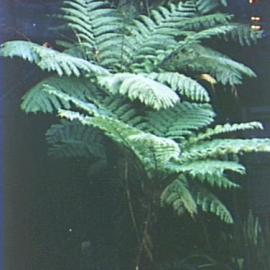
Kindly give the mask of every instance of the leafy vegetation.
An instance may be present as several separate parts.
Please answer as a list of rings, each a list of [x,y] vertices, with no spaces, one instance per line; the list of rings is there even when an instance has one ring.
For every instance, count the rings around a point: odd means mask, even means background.
[[[46,137],[51,147],[49,153],[56,157],[74,158],[83,157],[100,164],[99,169],[104,170],[108,164],[108,148],[114,145],[115,162],[121,164],[122,182],[127,192],[128,203],[134,227],[137,231],[138,243],[138,254],[135,266],[139,267],[142,256],[146,256],[149,260],[153,260],[153,256],[149,230],[153,208],[158,206],[171,207],[181,216],[186,211],[193,217],[200,211],[213,213],[228,224],[233,222],[233,216],[215,193],[216,188],[232,189],[240,187],[231,178],[245,173],[245,167],[240,164],[239,157],[244,153],[270,151],[270,139],[228,138],[229,134],[245,130],[262,129],[261,124],[257,122],[215,125],[215,114],[210,100],[212,83],[234,86],[242,83],[243,78],[256,77],[250,68],[207,46],[209,40],[237,41],[244,45],[250,45],[258,39],[261,33],[249,31],[248,27],[233,23],[230,15],[215,12],[218,6],[218,1],[207,1],[193,0],[160,6],[150,11],[148,16],[144,15],[127,22],[121,11],[113,8],[106,1],[90,0],[66,0],[59,16],[70,30],[69,39],[59,42],[66,47],[59,51],[26,41],[10,41],[3,44],[0,50],[1,57],[19,57],[36,65],[42,70],[55,73],[32,88],[23,98],[22,109],[28,113],[56,113],[65,120],[49,129]],[[139,185],[143,211],[143,216],[139,222],[130,194],[129,184]],[[220,1],[224,6],[226,1]]]

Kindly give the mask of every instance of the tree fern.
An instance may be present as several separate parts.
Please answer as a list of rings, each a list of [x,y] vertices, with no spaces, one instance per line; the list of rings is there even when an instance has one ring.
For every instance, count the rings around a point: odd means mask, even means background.
[[[245,77],[255,77],[254,71],[244,65],[215,50],[205,46],[205,41],[221,38],[227,40],[235,39],[243,45],[249,45],[255,42],[260,36],[245,27],[234,23],[231,15],[218,13],[218,7],[226,5],[226,1],[202,0],[181,1],[175,4],[171,3],[152,10],[148,16],[142,15],[127,22],[118,10],[113,9],[106,1],[92,0],[66,0],[59,16],[73,33],[75,39],[74,43],[69,43],[66,51],[62,52],[44,47],[35,43],[23,41],[11,41],[3,44],[0,49],[0,57],[18,57],[37,65],[42,70],[56,73],[58,76],[49,77],[32,88],[23,98],[22,108],[27,112],[39,112],[48,113],[57,112],[71,122],[52,127],[47,134],[48,142],[53,145],[50,154],[68,157],[98,157],[105,155],[99,133],[117,146],[115,155],[116,159],[125,157],[125,177],[130,176],[126,171],[133,163],[140,163],[146,173],[140,181],[146,183],[140,188],[146,202],[156,202],[154,192],[146,192],[147,188],[155,186],[163,204],[172,206],[180,215],[185,209],[193,216],[201,209],[215,214],[228,223],[232,222],[232,217],[226,208],[214,194],[210,193],[207,187],[234,188],[239,186],[229,179],[231,174],[243,174],[245,170],[235,157],[247,152],[270,151],[270,141],[266,139],[225,139],[221,137],[225,134],[246,129],[261,128],[260,123],[233,124],[214,127],[215,114],[211,105],[207,88],[195,80],[203,75],[211,76],[215,82],[225,85],[239,85]]]

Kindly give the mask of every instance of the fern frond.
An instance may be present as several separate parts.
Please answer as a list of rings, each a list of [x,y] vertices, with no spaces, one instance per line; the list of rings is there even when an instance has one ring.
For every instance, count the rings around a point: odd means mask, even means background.
[[[123,123],[123,122],[108,116],[102,115],[98,115],[91,117],[84,116],[80,114],[74,112],[62,110],[60,112],[60,116],[70,120],[76,120],[80,121],[83,125],[92,126],[101,130],[106,135],[113,140],[126,149],[133,152],[142,163],[145,167],[146,171],[150,172],[155,171],[162,171],[165,163],[169,160],[178,156],[179,156],[180,152],[179,146],[172,140],[160,137],[147,133]]]
[[[83,110],[92,116],[98,115],[102,115],[108,113],[100,109],[93,104],[93,103],[82,101],[81,100],[77,98],[62,92],[61,92],[55,88],[50,86],[51,85],[45,85],[44,91],[51,95],[53,95],[59,99],[59,100],[64,101],[68,103],[72,103],[78,108]]]
[[[229,154],[238,154],[254,152],[270,152],[270,139],[214,139],[214,140],[203,142],[199,144],[183,150],[181,157],[181,162],[187,162],[191,160],[195,160],[213,158],[223,157]]]
[[[116,9],[112,9],[109,2],[96,0],[69,0],[64,2],[64,6],[62,9],[63,15],[60,17],[67,22],[68,26],[75,32],[79,44],[81,44],[90,60],[93,60],[103,66],[114,65],[118,63],[122,53],[123,31],[123,19],[120,14]]]
[[[201,210],[205,212],[209,212],[217,216],[223,221],[229,224],[233,223],[233,217],[223,203],[212,193],[205,189],[201,187],[196,189],[198,190],[197,191],[194,196],[195,196],[196,203],[199,207],[200,205]]]
[[[195,180],[198,181],[199,181],[203,184],[207,183],[214,187],[216,187],[224,189],[235,189],[240,188],[240,185],[232,181],[224,175],[222,174],[207,174],[205,175],[201,175],[197,176]]]
[[[80,79],[72,77],[56,77],[53,76],[45,79],[29,90],[23,98],[23,103],[22,101],[21,108],[27,113],[35,113],[39,112],[46,113],[51,113],[56,112],[60,109],[70,109],[71,107],[70,101],[67,101],[63,99],[60,99],[54,95],[52,95],[45,91],[48,87],[53,89],[57,89],[57,91],[65,93],[84,101],[90,100],[97,99],[99,94],[96,88],[90,80],[86,79]]]
[[[50,155],[56,158],[76,158],[80,157],[89,159],[90,158],[98,158],[104,160],[106,159],[105,148],[103,139],[100,133],[95,129],[88,126],[83,126],[80,122],[76,121],[71,122],[63,121],[59,124],[52,125],[46,133],[46,138],[49,145],[50,145],[49,152]]]
[[[232,40],[238,43],[242,46],[251,46],[257,44],[258,42],[262,37],[263,31],[255,31],[250,28],[250,26],[236,23],[234,23],[235,27],[233,31],[227,35],[225,37],[225,41],[229,41]]]
[[[175,180],[164,189],[160,197],[162,206],[169,205],[167,206],[172,206],[175,211],[180,215],[182,214],[184,210],[187,210],[191,216],[192,216],[197,213],[197,206],[195,201],[191,193],[189,188],[188,183],[185,178],[181,177],[179,177],[179,178]]]
[[[231,15],[220,13],[215,13],[213,14],[201,16],[196,17],[187,19],[186,20],[182,22],[181,29],[188,31],[199,31],[205,29],[211,28],[220,25],[226,25],[231,21],[232,17]]]
[[[188,43],[193,42],[197,43],[208,39],[212,39],[214,37],[220,38],[225,36],[232,32],[235,28],[235,26],[233,25],[224,25],[222,26],[218,26],[209,28],[198,32],[191,35],[187,37],[187,41]]]
[[[170,165],[169,165],[171,169],[175,172],[180,173],[186,173],[191,176],[195,177],[201,175],[211,175],[222,174],[229,171],[241,174],[245,174],[245,167],[242,165],[236,162],[230,161],[214,160],[210,160],[204,159],[206,160],[191,161],[187,163],[183,164],[179,163],[176,161]],[[181,161],[181,157],[177,160]]]
[[[181,2],[177,4],[171,4],[167,7],[160,7],[152,11],[151,12],[150,17],[142,16],[138,19],[134,21],[134,26],[130,30],[131,35],[128,39],[128,43],[132,45],[132,50],[128,56],[129,60],[128,64],[132,70],[132,65],[142,61],[147,57],[153,57],[157,56],[159,50],[164,50],[171,46],[175,46],[177,43],[175,37],[183,35],[183,31],[178,25],[180,21],[193,16],[196,11],[195,6],[189,6]]]
[[[193,101],[203,102],[207,102],[210,100],[209,97],[207,90],[201,85],[196,81],[182,74],[181,74],[174,72],[165,72],[161,73],[152,73],[146,74],[144,75],[152,79],[160,82],[164,84],[166,84],[173,90]]]
[[[137,75],[129,73],[119,73],[114,75],[109,76],[105,76],[99,77],[99,83],[109,91],[113,94],[118,94],[127,96],[131,101],[138,100],[144,104],[158,110],[165,108],[173,107],[179,100],[179,98],[175,92],[165,85],[145,77],[141,75]]]
[[[195,136],[191,137],[188,139],[188,143],[193,144],[203,140],[209,139],[213,137],[218,135],[225,134],[233,132],[258,129],[263,129],[263,127],[261,123],[259,122],[247,122],[249,123],[229,124],[229,123],[222,125],[218,125],[213,128],[210,128],[205,131],[205,132],[198,134]]]
[[[216,10],[218,10],[223,7],[226,7],[227,5],[227,0],[195,0],[197,9],[200,14],[207,14]]]
[[[10,41],[3,44],[0,49],[0,57],[18,57],[28,61],[37,65],[43,70],[51,72],[51,71],[55,71],[60,76],[64,75],[69,76],[73,75],[78,77],[82,75],[90,74],[95,75],[104,75],[109,74],[109,71],[102,67],[88,61],[63,53],[39,45],[28,41]]]
[[[139,156],[142,161],[145,165],[148,170],[163,171],[164,166],[169,160],[174,159],[178,157],[180,153],[180,149],[177,143],[172,140],[166,138],[160,137],[147,133],[144,133],[136,135],[132,135],[127,138],[133,146],[133,148],[137,156]]]
[[[159,136],[162,136],[174,139],[181,139],[187,135],[191,135],[193,131],[205,127],[213,122],[215,115],[210,105],[208,104],[200,104],[185,102],[183,102],[178,104],[173,108],[156,112],[149,112],[146,117],[146,120],[151,132]]]
[[[200,54],[194,51],[189,54],[179,54],[178,59],[179,59],[175,64],[177,68],[180,72],[194,72],[198,74],[206,73],[211,75],[220,83],[224,85],[237,85],[242,83],[243,76],[252,77],[256,77],[255,73],[249,68],[244,65],[230,59],[226,57],[218,56],[214,56],[207,54]]]

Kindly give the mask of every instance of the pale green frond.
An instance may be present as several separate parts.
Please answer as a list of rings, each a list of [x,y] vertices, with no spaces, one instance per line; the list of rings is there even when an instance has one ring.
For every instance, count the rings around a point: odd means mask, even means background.
[[[59,100],[64,101],[68,103],[72,103],[78,108],[84,110],[88,114],[92,116],[105,114],[107,113],[99,109],[92,103],[85,101],[83,101],[77,98],[62,92],[61,92],[57,89],[49,85],[45,85],[44,89],[43,91],[48,93],[49,95],[53,95],[59,99]]]
[[[104,75],[109,74],[109,71],[95,64],[85,60],[63,53],[42,46],[28,41],[10,41],[3,44],[0,49],[0,57],[18,57],[28,61],[37,65],[43,70],[51,72],[52,71],[56,72],[60,76],[64,75],[69,76],[73,75],[79,77],[79,76],[88,74],[93,75]]]
[[[201,175],[207,175],[207,174],[211,175],[222,174],[229,171],[234,172],[240,174],[245,174],[245,167],[242,165],[236,162],[231,161],[215,160],[209,160],[205,159],[205,160],[190,161],[186,163],[177,162],[177,159],[173,164],[169,165],[173,172],[182,173],[186,173],[191,176],[195,177]],[[181,160],[181,155],[178,159],[180,162]]]
[[[270,152],[270,139],[213,139],[213,140],[201,143],[183,150],[181,157],[181,162],[187,162],[191,160],[196,160],[212,158],[216,158],[223,157],[229,154],[236,154],[238,155],[243,153],[258,152]]]
[[[161,73],[151,73],[143,75],[146,76],[154,80],[161,82],[161,83],[166,84],[173,90],[193,101],[202,102],[206,102],[210,101],[209,96],[207,91],[203,86],[193,79],[182,74],[181,74],[174,72],[163,72]]]
[[[179,100],[179,98],[175,92],[165,85],[145,77],[141,75],[137,75],[129,73],[119,73],[114,75],[108,76],[103,76],[98,78],[100,84],[113,94],[119,94],[128,97],[131,101],[137,100],[146,105],[158,110],[165,108],[173,107]]]
[[[203,140],[210,139],[211,137],[223,134],[225,134],[233,132],[258,129],[263,129],[263,127],[261,123],[259,122],[247,122],[249,123],[229,124],[229,123],[222,125],[218,125],[213,128],[210,128],[205,131],[205,132],[197,134],[198,135],[189,138],[188,143],[193,144]]]

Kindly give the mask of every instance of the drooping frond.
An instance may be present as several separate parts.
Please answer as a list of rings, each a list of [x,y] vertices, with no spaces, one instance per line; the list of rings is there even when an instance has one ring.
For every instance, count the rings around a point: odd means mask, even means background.
[[[89,115],[94,116],[99,115],[103,115],[107,113],[107,112],[102,110],[95,106],[95,104],[85,101],[83,101],[77,98],[62,92],[55,88],[50,86],[51,85],[45,85],[44,91],[50,95],[52,95],[58,98],[59,100],[67,102],[69,105],[69,103],[73,103],[76,107],[83,110]],[[63,109],[58,110],[59,111]]]
[[[0,49],[0,57],[18,57],[28,61],[37,65],[43,70],[51,72],[52,71],[56,72],[60,76],[64,75],[69,76],[73,75],[78,77],[82,75],[104,75],[109,74],[108,70],[88,61],[63,53],[54,50],[28,41],[10,41],[3,44]]]
[[[237,85],[242,83],[243,76],[252,77],[256,76],[254,72],[249,68],[244,65],[237,62],[227,57],[219,55],[205,54],[205,51],[201,53],[196,50],[197,46],[192,50],[189,52],[179,54],[177,60],[173,61],[177,69],[181,72],[192,72],[198,74],[209,74],[213,76],[218,82],[224,85]]]
[[[208,104],[200,104],[185,102],[183,102],[178,104],[171,109],[164,110],[157,112],[149,112],[147,117],[147,123],[151,131],[155,134],[159,136],[164,136],[170,138],[177,139],[181,139],[187,135],[191,135],[193,131],[205,127],[210,124],[211,124],[214,119],[215,115],[210,105]]]
[[[225,40],[228,41],[232,40],[238,43],[242,46],[251,46],[257,44],[258,40],[262,38],[263,31],[255,31],[250,28],[250,26],[236,23],[233,24],[237,27],[235,27],[232,32],[225,36]]]
[[[182,165],[179,159],[168,163],[167,166],[168,171],[183,174],[190,180],[191,179],[204,183],[208,183],[212,186],[215,186],[221,188],[237,188],[240,186],[233,182],[226,177],[225,173],[230,172],[241,174],[245,174],[245,167],[240,164],[236,162],[229,161],[213,160],[205,160],[191,161]]]
[[[28,91],[24,97],[21,107],[26,113],[35,113],[39,112],[46,113],[51,113],[56,112],[60,109],[70,109],[70,102],[63,99],[60,99],[55,96],[50,94],[44,90],[49,87],[57,90],[57,91],[71,95],[83,101],[90,99],[98,98],[98,93],[96,88],[90,80],[86,79],[79,79],[72,77],[58,77],[54,76],[46,79],[42,81]]]
[[[223,221],[227,223],[232,223],[233,219],[230,213],[223,203],[212,193],[200,185],[198,184],[189,186],[189,182],[185,177],[181,176],[175,180],[165,188],[161,195],[161,205],[166,206],[164,205],[172,206],[175,211],[179,214],[182,214],[185,209],[192,215],[196,214],[198,208],[205,212],[209,212],[219,217]],[[228,181],[227,185],[234,185],[234,187],[238,187],[233,182]]]
[[[223,221],[230,224],[234,222],[232,216],[228,210],[225,206],[214,194],[207,190],[201,187],[199,187],[195,193],[194,197],[197,205],[200,206],[200,209],[205,212],[209,212],[217,216]]]
[[[261,123],[257,122],[247,122],[249,123],[231,124],[228,123],[223,125],[218,125],[213,128],[210,128],[205,131],[205,132],[198,134],[197,135],[189,138],[188,143],[194,144],[200,141],[212,138],[213,136],[230,133],[233,132],[249,130],[258,129],[263,129],[263,127]]]
[[[206,89],[196,81],[182,74],[181,74],[174,72],[165,72],[161,73],[153,73],[145,74],[145,76],[160,82],[164,84],[166,84],[173,90],[177,92],[181,95],[193,101],[204,102],[208,102],[209,100],[209,96]]]
[[[181,159],[182,162],[188,162],[186,161],[205,159],[212,158],[216,158],[225,156],[229,154],[239,154],[253,152],[270,152],[270,139],[213,139],[213,140],[205,142],[199,144],[186,149],[182,152]]]
[[[60,111],[60,116],[66,118],[70,120],[78,120],[84,125],[88,126],[92,126],[99,129],[106,135],[121,146],[130,151],[134,153],[135,155],[141,162],[149,173],[153,171],[162,171],[165,163],[171,159],[177,157],[180,153],[179,145],[172,140],[156,136],[142,131],[138,129],[132,127],[120,121],[108,116],[103,115],[90,117],[87,117],[75,112],[67,111]]]
[[[87,126],[83,126],[80,122],[76,121],[68,122],[70,121],[62,121],[62,123],[53,125],[50,127],[46,134],[46,138],[49,145],[50,145],[49,152],[50,155],[56,158],[88,158],[86,159],[93,158],[106,159],[105,148],[104,141],[99,131],[91,127]]]
[[[216,173],[218,174],[209,174],[201,175],[197,176],[195,180],[198,181],[199,181],[204,184],[209,184],[214,187],[217,187],[223,189],[233,189],[240,188],[240,185],[230,180],[229,178],[222,174]]]
[[[179,100],[179,98],[175,92],[164,84],[155,81],[149,78],[147,78],[141,75],[137,75],[129,73],[119,73],[114,75],[106,76],[99,77],[99,83],[109,91],[113,94],[119,94],[128,97],[131,101],[138,100],[144,104],[158,110],[165,108],[173,107]]]
[[[188,183],[185,178],[181,177],[178,177],[180,178],[175,180],[165,188],[161,195],[161,205],[166,206],[164,205],[172,206],[175,211],[180,215],[182,214],[184,210],[187,210],[192,216],[197,213],[197,207],[196,202],[193,197],[191,193],[189,188]]]

